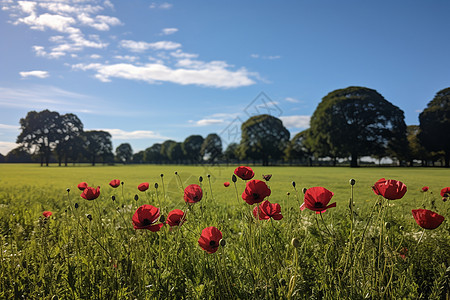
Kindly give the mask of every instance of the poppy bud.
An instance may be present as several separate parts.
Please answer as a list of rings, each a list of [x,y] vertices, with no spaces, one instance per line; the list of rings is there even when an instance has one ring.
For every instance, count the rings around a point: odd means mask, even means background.
[[[166,222],[165,221],[165,216],[163,215],[161,215],[159,221],[162,223]]]
[[[211,176],[212,175],[208,174],[207,177],[210,178]]]
[[[290,192],[287,192],[286,195],[289,196],[290,194]]]
[[[176,171],[173,173],[176,175],[178,175],[178,172]]]
[[[293,247],[298,248],[300,247],[300,243],[298,239],[297,238],[293,238],[291,241],[291,243]]]
[[[404,230],[404,226],[401,226],[400,225],[399,230],[403,231]]]
[[[387,230],[389,230],[391,226],[390,222],[385,222],[385,226]]]
[[[137,201],[139,198],[140,197],[136,194],[134,197],[134,201],[135,199]]]
[[[68,187],[66,190],[69,194],[70,190]]]
[[[282,286],[286,286],[287,284],[285,279],[283,278],[282,277],[279,281],[279,284]]]
[[[201,176],[199,176],[199,182],[202,182],[203,181],[203,177]]]
[[[303,194],[305,194],[307,190],[307,188],[303,188],[302,190]]]
[[[353,186],[353,184],[354,186],[356,182],[355,179],[350,179],[349,182],[349,184]]]
[[[158,189],[158,183],[155,183],[155,189]]]
[[[93,221],[91,220],[93,219],[91,214],[86,214],[87,219],[89,219],[89,221]]]
[[[77,203],[75,203],[75,208],[76,210],[79,206],[79,204]]]
[[[296,185],[295,181],[291,181],[293,182],[291,183],[294,188],[296,187]]]
[[[121,185],[124,185],[124,182],[122,180]]]
[[[233,173],[232,178],[232,182],[236,183],[237,179],[237,178]]]
[[[112,199],[112,201],[115,201],[116,198],[113,194]]]
[[[164,174],[163,175],[161,172],[160,177],[163,178]]]
[[[219,242],[220,246],[225,247],[226,243],[226,240],[225,239],[221,239]]]
[[[445,197],[441,199],[443,200],[441,201],[446,202],[447,200],[447,198]]]

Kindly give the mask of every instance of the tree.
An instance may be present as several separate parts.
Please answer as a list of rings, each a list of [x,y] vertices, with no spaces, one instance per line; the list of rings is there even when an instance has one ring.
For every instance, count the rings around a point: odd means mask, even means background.
[[[139,164],[144,162],[144,159],[145,151],[140,151],[138,152],[133,154],[132,161],[134,163],[139,163]]]
[[[20,144],[31,154],[39,154],[41,157],[41,167],[45,161],[46,166],[48,166],[51,154],[57,145],[62,131],[61,124],[60,115],[58,112],[54,112],[47,110],[39,112],[34,111],[28,112],[27,117],[19,119],[22,131],[18,137],[16,142]]]
[[[222,154],[222,143],[221,139],[217,134],[213,133],[207,136],[203,142],[201,148],[200,153],[203,159],[204,159],[213,164],[216,160],[220,158]]]
[[[83,131],[83,125],[79,118],[75,114],[68,113],[60,117],[60,128],[58,131],[58,138],[57,145],[55,151],[57,155],[58,161],[59,166],[61,166],[62,159],[64,158],[65,166],[67,166],[69,157],[73,156],[75,151],[78,147],[77,143],[81,142],[78,138]]]
[[[171,161],[169,155],[169,150],[172,145],[176,144],[176,142],[172,140],[165,140],[161,145],[160,153],[162,157],[162,160],[166,162],[170,162]]]
[[[164,156],[161,153],[162,144],[156,143],[150,147],[145,149],[144,154],[144,161],[148,163],[160,163],[164,160]]]
[[[430,158],[432,158],[428,151],[422,145],[418,137],[420,131],[420,127],[417,125],[411,125],[407,126],[407,136],[409,148],[409,156],[410,166],[413,166],[413,161],[416,160],[421,160],[421,162],[422,166],[423,166],[427,165],[427,161],[432,159]]]
[[[119,162],[124,163],[124,164],[129,163],[133,156],[133,151],[131,145],[128,143],[122,143],[115,149],[116,158]]]
[[[261,160],[263,165],[268,165],[270,160],[275,160],[281,158],[288,143],[289,143],[290,135],[289,131],[284,127],[281,120],[271,115],[264,114],[251,117],[241,125],[241,142],[239,147],[240,157],[243,158],[248,158],[256,160]]]
[[[229,161],[233,161],[238,159],[238,151],[239,145],[236,143],[230,143],[227,147],[223,154],[223,155],[228,165]]]
[[[181,163],[184,158],[184,155],[182,147],[182,143],[177,142],[170,145],[168,151],[168,156],[170,160],[171,161],[175,163]]]
[[[438,92],[419,116],[420,128],[420,132],[418,136],[421,143],[428,151],[444,151],[445,167],[449,167],[450,163],[450,88],[446,88]]]
[[[198,163],[201,159],[201,153],[200,155],[202,145],[204,141],[203,137],[199,135],[192,135],[188,137],[187,137],[183,143],[182,146],[183,152],[186,158],[186,159],[190,160],[191,163]]]
[[[20,146],[9,151],[5,157],[5,162],[10,163],[27,163],[35,161],[28,151],[24,147]]]
[[[94,130],[90,131],[85,131],[83,135],[84,139],[84,145],[87,155],[91,158],[89,159],[94,167],[98,158],[102,157],[104,162],[112,156],[113,156],[112,149],[113,149],[111,139],[111,134],[104,131],[99,131]]]
[[[378,155],[382,154],[387,150],[394,155],[401,158],[406,156],[407,143],[406,136],[406,128],[403,111],[385,99],[377,91],[363,87],[350,87],[343,89],[335,90],[324,97],[313,114],[310,121],[311,141],[314,151],[322,155],[328,150],[331,157],[340,157],[351,156],[351,166],[355,168],[358,164],[358,158],[362,156]]]
[[[313,165],[312,164],[313,151],[308,139],[310,130],[308,129],[303,131],[296,134],[291,140],[285,150],[285,158],[289,161],[296,160],[303,161],[307,160],[309,165]]]

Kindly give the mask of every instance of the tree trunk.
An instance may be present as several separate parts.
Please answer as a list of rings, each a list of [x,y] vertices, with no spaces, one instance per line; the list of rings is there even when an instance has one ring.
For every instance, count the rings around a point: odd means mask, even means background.
[[[448,168],[449,168],[450,164],[450,151],[445,151],[445,167]]]
[[[357,154],[352,153],[351,158],[351,162],[350,167],[358,167],[358,160],[357,162],[358,157]]]

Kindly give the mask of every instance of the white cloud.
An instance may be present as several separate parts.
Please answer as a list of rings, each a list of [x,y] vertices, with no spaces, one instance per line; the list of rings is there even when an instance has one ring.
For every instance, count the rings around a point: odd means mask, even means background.
[[[172,8],[173,6],[173,4],[165,2],[160,4],[153,2],[149,7],[149,8],[154,9],[160,9],[167,10]]]
[[[5,155],[10,151],[15,148],[19,146],[20,145],[12,142],[0,141],[0,153],[4,155]]]
[[[165,28],[163,29],[162,30],[161,36],[162,35],[170,35],[175,33],[179,31],[177,28]]]
[[[272,60],[279,59],[282,57],[278,55],[271,55],[267,56],[256,54],[252,54],[249,56],[256,59],[261,58],[259,59]]]
[[[116,58],[114,59],[129,61],[129,62],[133,62],[139,59],[137,56],[123,55],[125,56],[119,55],[117,55],[113,57]]]
[[[20,126],[13,125],[1,124],[0,125],[0,130],[19,130],[20,128]]]
[[[162,64],[156,63],[139,66],[125,63],[107,65],[97,64],[81,64],[73,65],[73,69],[90,70],[94,70],[98,73],[94,77],[104,82],[110,82],[112,77],[133,80],[145,81],[152,84],[160,82],[169,82],[184,85],[190,85],[190,84],[203,86],[225,88],[231,88],[251,85],[255,83],[251,78],[254,74],[250,73],[244,68],[234,71],[227,69],[227,65],[223,63],[205,63],[199,62],[194,69],[182,68],[174,69]]]
[[[20,72],[18,73],[24,78],[30,77],[46,78],[50,75],[49,74],[47,71],[43,71],[35,70],[34,71]]]
[[[310,119],[311,117],[310,116],[302,115],[295,115],[293,116],[281,116],[280,118],[282,121],[284,126],[288,128],[309,128]]]
[[[157,41],[159,42],[150,43],[142,41],[123,40],[119,43],[121,47],[126,48],[134,52],[141,52],[145,51],[149,49],[156,50],[173,50],[181,47],[181,44],[169,41]]]
[[[123,130],[119,129],[97,129],[99,130],[108,131],[111,135],[113,140],[126,140],[147,139],[155,139],[166,140],[170,138],[161,135],[160,134],[153,131],[144,130],[128,131]]]
[[[194,54],[188,53],[183,52],[181,49],[177,49],[176,51],[170,53],[170,55],[176,58],[184,58],[182,59],[189,58],[197,58],[198,56],[198,54]]]
[[[301,101],[297,99],[290,97],[286,97],[285,100],[292,103],[300,103]]]
[[[89,26],[94,28],[100,31],[108,31],[110,28],[110,26],[122,25],[121,21],[117,18],[108,16],[101,15],[95,16],[95,18],[90,17],[90,15],[86,13],[83,13],[77,16],[77,17],[81,24]]]
[[[205,126],[216,125],[223,124],[225,121],[222,119],[203,119],[195,122],[195,125],[198,126]]]

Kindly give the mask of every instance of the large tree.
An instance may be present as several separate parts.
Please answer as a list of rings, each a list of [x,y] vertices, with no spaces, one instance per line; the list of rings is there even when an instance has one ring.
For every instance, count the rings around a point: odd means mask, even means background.
[[[113,152],[112,154],[113,149],[111,140],[111,136],[110,132],[93,130],[91,131],[85,131],[83,134],[84,139],[84,143],[87,155],[88,155],[93,166],[96,164],[98,158],[101,157],[103,158],[103,162],[106,162],[106,159],[113,157]]]
[[[312,148],[310,144],[310,140],[308,139],[310,130],[308,129],[303,131],[296,134],[291,140],[285,150],[285,156],[286,160],[291,161],[291,162],[297,160],[301,162],[307,161],[309,165],[312,165],[312,161],[313,153]]]
[[[59,135],[55,151],[57,155],[59,166],[61,164],[63,157],[66,167],[68,162],[69,157],[73,157],[76,151],[79,146],[80,141],[78,138],[83,131],[83,125],[79,118],[74,114],[68,113],[60,117],[60,128],[58,131],[58,135]]]
[[[182,162],[184,158],[184,155],[182,147],[182,143],[178,142],[175,143],[170,145],[169,149],[168,150],[168,156],[171,162],[175,163],[179,163],[178,164]]]
[[[376,91],[365,87],[350,87],[343,89],[335,90],[324,97],[317,107],[311,118],[310,124],[312,147],[323,156],[327,150],[330,157],[338,157],[351,156],[351,166],[357,166],[359,157],[363,156],[378,155],[388,151],[399,159],[406,158],[407,145],[406,134],[406,125],[404,121],[404,114],[402,110],[388,101]]]
[[[239,149],[241,159],[242,158],[249,158],[255,160],[261,160],[263,165],[268,165],[270,160],[280,159],[283,155],[285,149],[290,140],[290,133],[283,125],[282,120],[270,115],[264,114],[251,117],[241,125],[241,141]]]
[[[164,156],[161,152],[162,144],[158,143],[156,143],[152,145],[152,146],[145,149],[143,159],[146,163],[162,163],[163,159],[164,161]]]
[[[30,154],[39,154],[41,158],[41,167],[44,163],[48,166],[51,154],[56,147],[61,136],[62,129],[60,113],[47,110],[39,112],[34,111],[28,112],[26,117],[20,119],[21,132],[17,139],[17,143],[21,144]]]
[[[182,144],[182,148],[185,156],[191,163],[197,163],[201,161],[201,149],[204,139],[202,136],[198,135],[192,135],[188,137],[187,137]]]
[[[217,160],[222,157],[222,143],[221,139],[217,134],[213,133],[210,133],[205,139],[202,144],[200,152],[202,158],[213,164]]]
[[[162,159],[166,162],[171,162],[171,160],[169,154],[169,150],[172,146],[173,145],[177,143],[176,141],[172,140],[166,140],[161,144],[160,153],[162,157]]]
[[[131,145],[128,143],[122,143],[117,147],[115,151],[116,159],[120,162],[124,164],[129,163],[133,156],[133,151]]]
[[[421,143],[428,151],[444,151],[445,167],[449,167],[450,163],[450,88],[446,88],[438,92],[419,116],[420,126],[420,132],[418,136]]]

